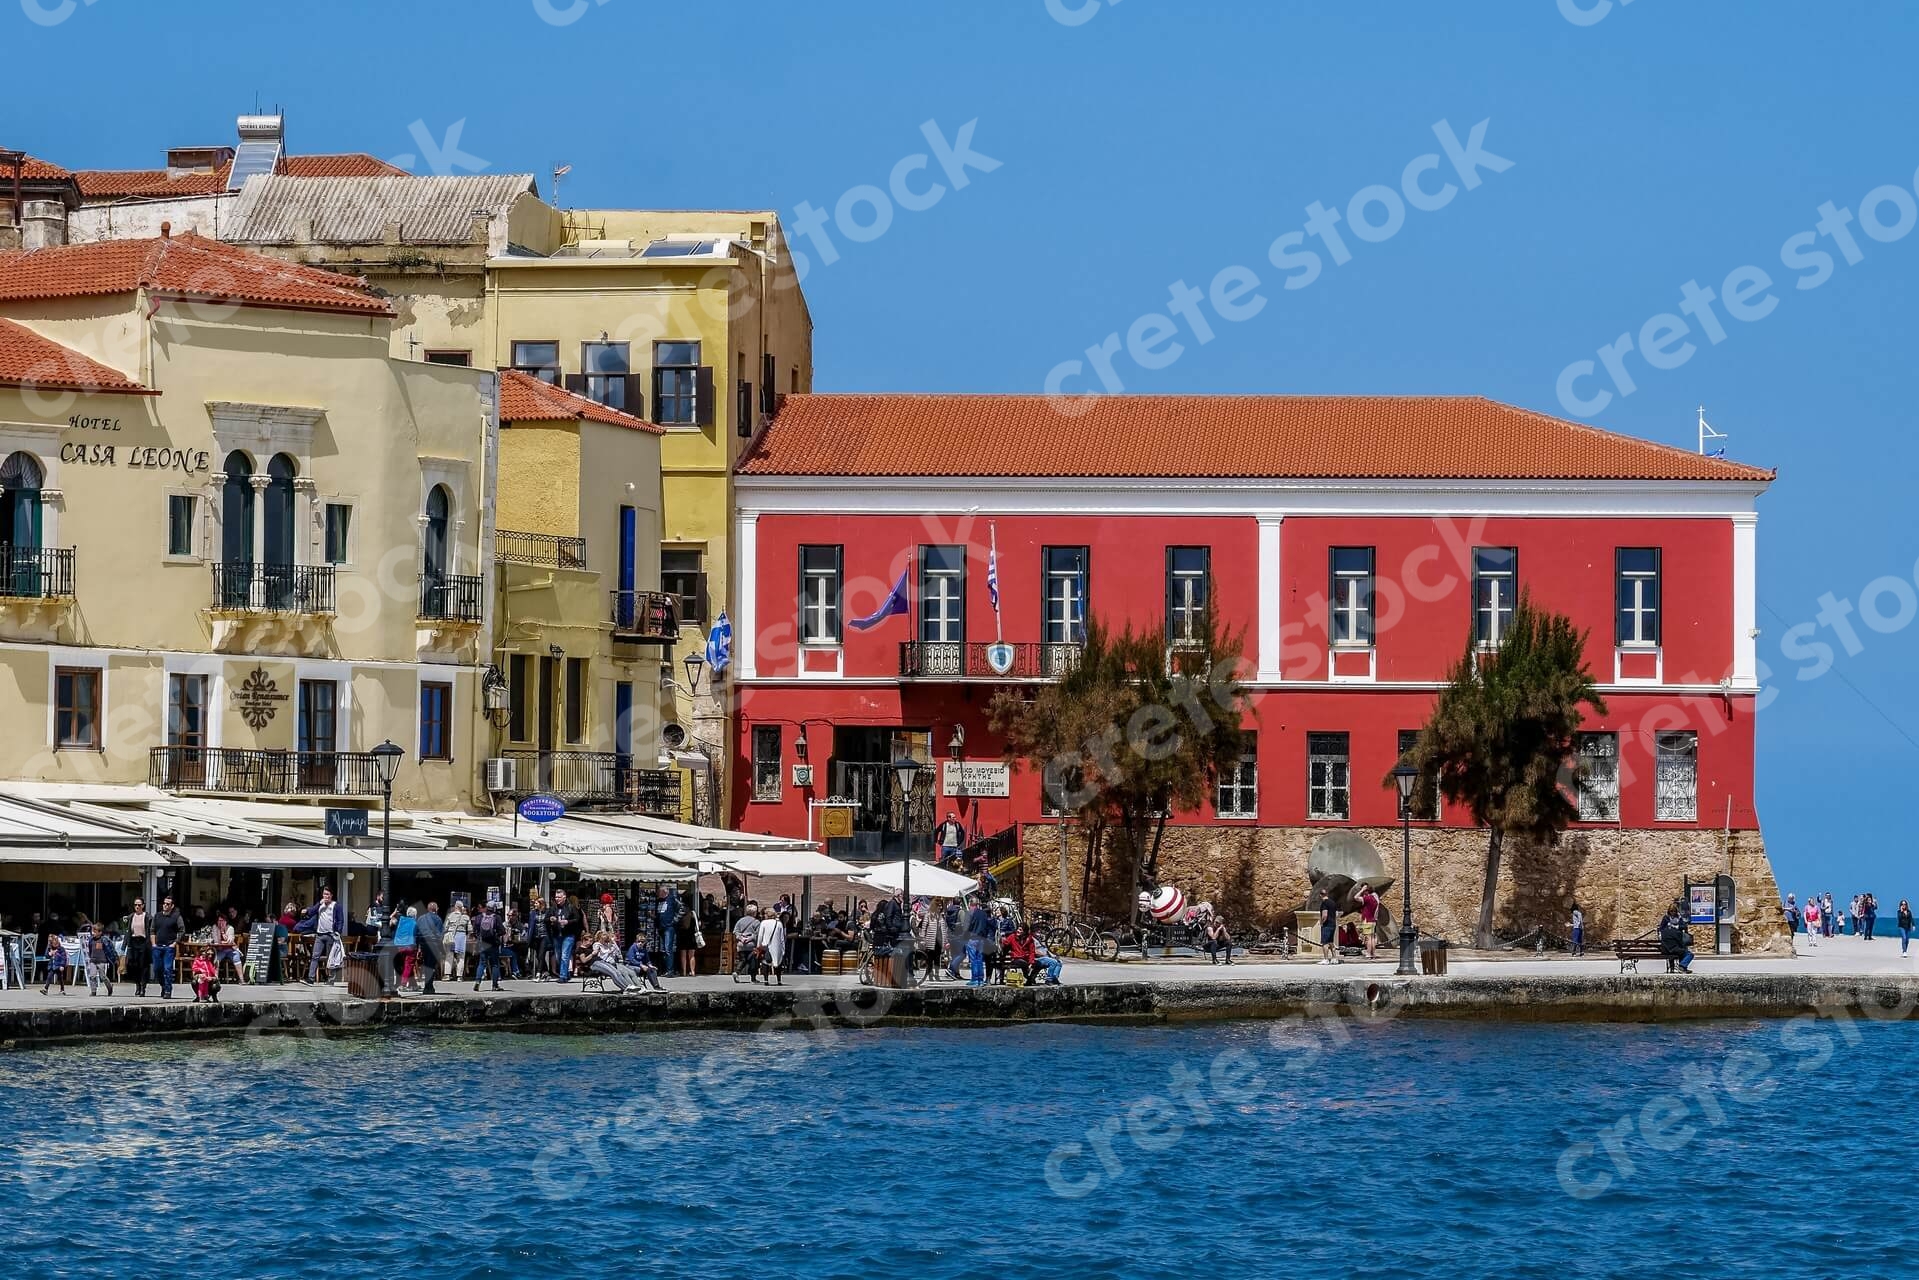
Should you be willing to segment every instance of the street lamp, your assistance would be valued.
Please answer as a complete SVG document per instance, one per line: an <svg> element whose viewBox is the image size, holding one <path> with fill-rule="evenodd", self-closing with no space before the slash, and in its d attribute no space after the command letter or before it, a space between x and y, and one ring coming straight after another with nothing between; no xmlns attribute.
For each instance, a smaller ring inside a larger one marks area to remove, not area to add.
<svg viewBox="0 0 1919 1280"><path fill-rule="evenodd" d="M948 745L950 758L956 762L963 761L966 738L964 726L956 723Z"/></svg>
<svg viewBox="0 0 1919 1280"><path fill-rule="evenodd" d="M904 976L895 969L895 985L903 987L911 984L912 954L911 948L912 910L912 898L910 889L911 837L913 831L912 814L915 783L922 764L910 756L902 755L892 762L901 790L906 831L908 839L902 862L902 898L908 936L908 951ZM897 950L894 961L897 966Z"/></svg>
<svg viewBox="0 0 1919 1280"><path fill-rule="evenodd" d="M1399 934L1399 962L1395 976L1416 976L1418 972L1415 961L1418 933L1413 921L1410 860L1410 825L1412 800L1420 778L1420 770L1409 764L1401 764L1394 769L1393 778L1398 792L1402 822L1403 870L1402 881L1403 901L1402 922Z"/></svg>
<svg viewBox="0 0 1919 1280"><path fill-rule="evenodd" d="M793 748L797 759L802 762L807 761L809 745L805 732L804 724L802 723L793 744Z"/></svg>
<svg viewBox="0 0 1919 1280"><path fill-rule="evenodd" d="M686 654L682 660L687 676L689 694L697 694L701 672L705 666L704 654L696 650Z"/></svg>
<svg viewBox="0 0 1919 1280"><path fill-rule="evenodd" d="M382 995L394 994L393 963L390 944L394 933L395 923L390 881L390 821L393 785L404 750L389 739L371 750L383 793L382 854L380 892L384 908L379 940L382 946L381 975Z"/></svg>

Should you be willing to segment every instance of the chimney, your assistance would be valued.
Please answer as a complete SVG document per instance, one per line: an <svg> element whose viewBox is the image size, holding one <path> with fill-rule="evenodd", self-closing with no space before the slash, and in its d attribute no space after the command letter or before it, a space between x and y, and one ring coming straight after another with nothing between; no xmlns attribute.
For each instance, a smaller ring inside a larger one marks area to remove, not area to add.
<svg viewBox="0 0 1919 1280"><path fill-rule="evenodd" d="M162 239L170 239L171 231L171 225L170 221L162 221L160 225L160 235Z"/></svg>
<svg viewBox="0 0 1919 1280"><path fill-rule="evenodd" d="M27 250L64 246L68 242L67 212L63 202L56 200L29 200L24 202L24 216L21 231L21 247Z"/></svg>

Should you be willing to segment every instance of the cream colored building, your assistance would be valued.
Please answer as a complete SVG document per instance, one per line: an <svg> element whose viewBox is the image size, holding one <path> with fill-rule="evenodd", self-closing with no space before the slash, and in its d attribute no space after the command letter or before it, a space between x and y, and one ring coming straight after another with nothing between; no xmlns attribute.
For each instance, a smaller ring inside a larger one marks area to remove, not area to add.
<svg viewBox="0 0 1919 1280"><path fill-rule="evenodd" d="M407 752L394 787L396 805L435 811L471 808L482 766L476 734L490 629L491 493L497 446L494 374L393 359L389 305L339 277L266 259L194 235L66 247L0 257L0 626L0 778L49 783L146 784L174 794L329 800L380 795L368 750L389 738Z"/></svg>

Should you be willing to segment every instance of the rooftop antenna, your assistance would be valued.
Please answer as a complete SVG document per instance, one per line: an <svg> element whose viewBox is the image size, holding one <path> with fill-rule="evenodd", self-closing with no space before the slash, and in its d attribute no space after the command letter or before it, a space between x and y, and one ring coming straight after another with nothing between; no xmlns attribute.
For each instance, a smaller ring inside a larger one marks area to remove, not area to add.
<svg viewBox="0 0 1919 1280"><path fill-rule="evenodd" d="M1712 440L1724 440L1729 438L1729 434L1720 432L1711 427L1704 417L1703 405L1698 409L1698 451L1700 455L1721 458L1726 457L1726 448L1722 445L1716 449L1708 450L1708 442Z"/></svg>
<svg viewBox="0 0 1919 1280"><path fill-rule="evenodd" d="M553 201L556 208L561 207L559 191L562 178L569 174L571 170L570 164L559 164L552 169L553 192Z"/></svg>

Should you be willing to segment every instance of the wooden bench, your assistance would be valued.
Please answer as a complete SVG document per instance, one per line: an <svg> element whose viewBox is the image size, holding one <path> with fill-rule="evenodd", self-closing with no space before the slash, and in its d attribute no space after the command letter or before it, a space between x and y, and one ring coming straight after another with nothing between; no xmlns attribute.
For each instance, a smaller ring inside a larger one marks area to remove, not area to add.
<svg viewBox="0 0 1919 1280"><path fill-rule="evenodd" d="M1621 973L1637 972L1639 960L1662 960L1667 959L1662 942L1655 936L1630 939L1616 939L1611 945L1619 962Z"/></svg>

